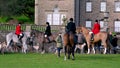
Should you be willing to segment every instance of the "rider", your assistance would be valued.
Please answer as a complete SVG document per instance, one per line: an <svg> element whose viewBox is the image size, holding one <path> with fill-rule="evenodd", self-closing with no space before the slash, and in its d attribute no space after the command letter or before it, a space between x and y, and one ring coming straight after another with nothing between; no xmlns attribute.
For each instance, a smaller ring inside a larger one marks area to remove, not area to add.
<svg viewBox="0 0 120 68"><path fill-rule="evenodd" d="M18 37L19 40L22 40L20 39L24 36L23 35L21 28L21 23L18 23L17 27L16 25L16 29L15 33Z"/></svg>
<svg viewBox="0 0 120 68"><path fill-rule="evenodd" d="M77 42L77 36L75 35L76 33L76 26L74 22L73 23L73 18L70 18L69 21L71 21L67 24L66 29L66 33L70 34L68 33L72 32L74 35L74 41L76 45Z"/></svg>
<svg viewBox="0 0 120 68"><path fill-rule="evenodd" d="M49 36L51 36L51 28L48 21L47 23L46 21L46 27L45 34L45 38L47 38L50 44L50 42Z"/></svg>
<svg viewBox="0 0 120 68"><path fill-rule="evenodd" d="M93 33L91 35L91 41L95 40L94 39L94 35L100 32L100 25L98 21L99 20L96 20L92 30Z"/></svg>

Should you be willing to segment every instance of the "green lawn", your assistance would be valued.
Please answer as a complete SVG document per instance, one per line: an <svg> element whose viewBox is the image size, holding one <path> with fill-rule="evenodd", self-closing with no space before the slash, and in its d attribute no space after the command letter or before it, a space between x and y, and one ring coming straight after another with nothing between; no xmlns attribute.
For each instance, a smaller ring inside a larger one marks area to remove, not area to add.
<svg viewBox="0 0 120 68"><path fill-rule="evenodd" d="M105 55L101 54L90 55L82 54L78 54L74 55L76 56L76 58L73 62L73 60L70 60L64 61L64 55L62 54L63 55L59 58L54 54L42 54L44 55L36 53L23 54L19 53L21 54L9 54L1 55L0 53L0 68L120 68L120 54L113 55L109 54Z"/></svg>

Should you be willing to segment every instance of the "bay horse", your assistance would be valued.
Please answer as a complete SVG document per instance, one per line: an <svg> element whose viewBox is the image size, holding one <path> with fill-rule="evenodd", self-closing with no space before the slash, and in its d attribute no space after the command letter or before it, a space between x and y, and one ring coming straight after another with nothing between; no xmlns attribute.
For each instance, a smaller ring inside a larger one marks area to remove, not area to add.
<svg viewBox="0 0 120 68"><path fill-rule="evenodd" d="M68 54L68 59L70 59L70 55L72 52L72 60L76 59L74 57L74 56L75 43L74 42L74 35L71 31L69 34L67 33L66 32L63 36L63 42L65 53L64 61L65 59L66 61L66 54Z"/></svg>
<svg viewBox="0 0 120 68"><path fill-rule="evenodd" d="M93 41L89 40L91 39L90 33L89 35L90 30L89 30L85 27L81 26L79 27L78 27L76 31L82 32L86 40L88 49L87 55L88 54L90 53L90 45L92 45L92 49L94 54L95 54L94 44L100 41L101 41L102 44L104 48L104 50L103 54L106 54L107 50L108 45L107 47L108 35L108 33L106 32L100 32L94 35L94 40Z"/></svg>

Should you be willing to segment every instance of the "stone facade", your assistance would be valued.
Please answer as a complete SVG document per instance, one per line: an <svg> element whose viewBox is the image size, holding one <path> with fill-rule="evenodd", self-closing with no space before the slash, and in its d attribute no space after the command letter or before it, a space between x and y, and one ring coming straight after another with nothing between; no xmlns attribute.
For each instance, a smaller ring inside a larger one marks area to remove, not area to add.
<svg viewBox="0 0 120 68"><path fill-rule="evenodd" d="M44 25L46 21L50 21L51 26L52 25L56 25L54 22L53 24L53 19L57 20L56 23L57 21L58 23L57 24L58 25L62 25L63 22L62 21L63 16L67 17L65 18L69 18L73 17L74 19L74 0L35 0L35 24L40 25ZM56 16L59 17L59 21L60 22L58 22L58 19L56 18L54 16L54 15L58 15ZM56 9L55 11L56 7L58 10L57 14L56 12L55 14Z"/></svg>
<svg viewBox="0 0 120 68"><path fill-rule="evenodd" d="M88 20L91 20L92 21L91 26L92 24L91 28L92 27L96 19L103 21L102 20L104 21L104 12L101 12L100 9L100 3L102 2L106 2L106 11L109 12L108 17L108 22L107 20L108 27L110 31L115 31L115 21L119 21L120 19L120 14L119 16L120 13L115 11L115 2L120 2L120 0L80 0L80 24L85 26L86 24L84 23ZM86 12L86 2L91 2L92 4L92 11L90 12ZM118 31L120 31L119 29Z"/></svg>
<svg viewBox="0 0 120 68"><path fill-rule="evenodd" d="M115 28L117 27L117 32L119 32L120 30L120 26L117 26L115 25L120 25L120 11L118 12L115 11L115 2L120 2L120 0L35 0L35 24L40 25L44 25L46 21L50 21L51 23L49 24L54 25L56 25L55 23L53 23L56 22L57 23L58 21L55 21L57 20L58 20L57 18L55 20L54 22L54 19L54 10L56 6L58 10L57 14L60 14L56 16L60 18L59 19L59 24L57 24L57 25L61 25L62 25L63 21L62 23L62 16L66 15L64 16L69 19L69 18L73 17L75 20L77 26L82 25L86 26L86 21L90 21L89 20L91 21L90 28L92 28L95 20L97 19L104 22L102 25L103 25L102 29L104 26L103 24L107 23L110 31L115 31ZM92 11L90 12L86 12L86 4L87 2L91 2L92 4ZM99 6L101 6L101 2L105 2L106 4L106 10L107 11L103 12L100 11L101 7ZM105 21L105 17L104 13L107 12L109 12L107 22ZM115 21L119 21L119 23L115 24ZM120 5L117 6L120 7Z"/></svg>

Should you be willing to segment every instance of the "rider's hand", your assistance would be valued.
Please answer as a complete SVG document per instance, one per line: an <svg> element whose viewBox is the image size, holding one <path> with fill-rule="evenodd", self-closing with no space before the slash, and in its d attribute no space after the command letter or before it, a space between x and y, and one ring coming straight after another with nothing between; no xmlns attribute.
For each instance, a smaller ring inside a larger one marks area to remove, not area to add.
<svg viewBox="0 0 120 68"><path fill-rule="evenodd" d="M44 36L45 37L47 37L46 33Z"/></svg>

